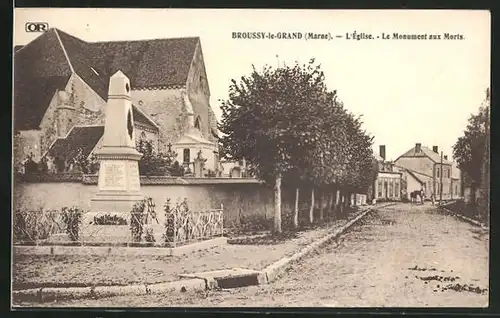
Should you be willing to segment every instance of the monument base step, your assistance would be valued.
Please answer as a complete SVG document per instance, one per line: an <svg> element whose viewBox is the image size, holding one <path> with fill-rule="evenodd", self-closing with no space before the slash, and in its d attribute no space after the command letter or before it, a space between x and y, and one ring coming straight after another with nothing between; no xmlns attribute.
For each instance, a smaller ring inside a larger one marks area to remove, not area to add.
<svg viewBox="0 0 500 318"><path fill-rule="evenodd" d="M102 213L110 213L112 212L127 213L131 212L134 205L138 202L144 199L144 195L139 193L119 192L99 192L95 197L91 199L91 212Z"/></svg>

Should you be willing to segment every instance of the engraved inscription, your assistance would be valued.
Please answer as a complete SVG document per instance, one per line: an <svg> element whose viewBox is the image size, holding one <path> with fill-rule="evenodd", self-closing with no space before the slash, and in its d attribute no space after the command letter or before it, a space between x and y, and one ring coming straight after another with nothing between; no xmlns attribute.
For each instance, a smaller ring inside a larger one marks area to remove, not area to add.
<svg viewBox="0 0 500 318"><path fill-rule="evenodd" d="M129 174L130 180L130 189L133 190L139 190L140 188L140 179L138 170L138 166L136 162L129 162L129 170L130 176Z"/></svg>
<svg viewBox="0 0 500 318"><path fill-rule="evenodd" d="M121 163L107 163L106 162L104 176L105 174L104 182L104 186L107 187L112 187L114 188L119 187L123 187L124 185L124 174L125 176L124 165Z"/></svg>

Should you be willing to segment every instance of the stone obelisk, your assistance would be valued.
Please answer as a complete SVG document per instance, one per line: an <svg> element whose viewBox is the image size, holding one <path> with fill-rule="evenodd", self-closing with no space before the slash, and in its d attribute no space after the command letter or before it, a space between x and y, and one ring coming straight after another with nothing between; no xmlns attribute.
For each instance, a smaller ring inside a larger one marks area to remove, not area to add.
<svg viewBox="0 0 500 318"><path fill-rule="evenodd" d="M129 79L119 70L110 79L107 104L105 111L105 123L103 139L101 148L95 151L96 156L100 161L98 184L98 191L91 201L91 212L110 212L129 213L136 202L145 198L141 193L138 162L143 155L136 150L134 126Z"/></svg>

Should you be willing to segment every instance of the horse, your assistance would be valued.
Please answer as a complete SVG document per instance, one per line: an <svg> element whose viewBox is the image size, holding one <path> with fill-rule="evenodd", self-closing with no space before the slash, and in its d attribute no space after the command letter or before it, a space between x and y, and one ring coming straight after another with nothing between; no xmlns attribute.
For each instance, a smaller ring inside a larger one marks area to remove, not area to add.
<svg viewBox="0 0 500 318"><path fill-rule="evenodd" d="M423 199L424 195L422 190L415 190L410 193L410 198L412 203L414 202L418 204L417 198L419 197L422 205L423 203Z"/></svg>
<svg viewBox="0 0 500 318"><path fill-rule="evenodd" d="M410 194L411 203L417 203L417 197L421 195L420 191L418 190L414 190L416 191L412 191Z"/></svg>

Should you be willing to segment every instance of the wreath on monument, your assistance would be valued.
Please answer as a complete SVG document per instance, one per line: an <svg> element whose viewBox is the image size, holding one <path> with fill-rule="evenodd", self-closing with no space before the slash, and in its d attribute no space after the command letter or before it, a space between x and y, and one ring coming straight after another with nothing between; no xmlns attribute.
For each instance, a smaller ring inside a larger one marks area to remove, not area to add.
<svg viewBox="0 0 500 318"><path fill-rule="evenodd" d="M133 125L131 117L131 110L129 110L127 118L127 126L128 134L131 140L132 140L133 134Z"/></svg>

